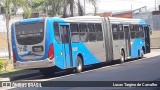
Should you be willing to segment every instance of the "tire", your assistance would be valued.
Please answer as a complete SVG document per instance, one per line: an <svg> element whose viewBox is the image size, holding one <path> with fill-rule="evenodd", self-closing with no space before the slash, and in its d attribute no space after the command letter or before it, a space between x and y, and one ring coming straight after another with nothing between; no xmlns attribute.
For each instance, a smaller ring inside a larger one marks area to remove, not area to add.
<svg viewBox="0 0 160 90"><path fill-rule="evenodd" d="M141 54L140 58L142 59L144 56L144 52L145 51L141 50Z"/></svg>
<svg viewBox="0 0 160 90"><path fill-rule="evenodd" d="M120 63L124 63L125 61L125 55L124 51L121 51L121 54Z"/></svg>
<svg viewBox="0 0 160 90"><path fill-rule="evenodd" d="M82 72L83 68L83 65L82 58L78 56L77 59L76 65L76 69L75 69L77 73L78 73Z"/></svg>

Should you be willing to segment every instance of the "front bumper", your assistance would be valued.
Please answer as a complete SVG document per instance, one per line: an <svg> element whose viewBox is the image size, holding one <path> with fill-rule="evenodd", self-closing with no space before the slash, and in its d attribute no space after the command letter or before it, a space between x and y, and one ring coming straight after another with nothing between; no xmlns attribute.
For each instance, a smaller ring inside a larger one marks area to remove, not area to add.
<svg viewBox="0 0 160 90"><path fill-rule="evenodd" d="M56 60L53 59L51 60L47 58L48 59L35 61L30 61L22 62L18 61L15 63L14 64L14 68L17 69L29 69L40 68L44 68L51 67L55 66L55 62L54 61Z"/></svg>

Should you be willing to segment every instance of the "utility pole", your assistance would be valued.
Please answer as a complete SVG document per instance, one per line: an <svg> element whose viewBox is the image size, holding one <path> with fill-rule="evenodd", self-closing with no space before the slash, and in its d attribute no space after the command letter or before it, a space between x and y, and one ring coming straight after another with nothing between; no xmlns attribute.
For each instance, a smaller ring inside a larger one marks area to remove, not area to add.
<svg viewBox="0 0 160 90"><path fill-rule="evenodd" d="M85 0L84 1L84 16L85 14L85 9L86 5Z"/></svg>
<svg viewBox="0 0 160 90"><path fill-rule="evenodd" d="M157 9L156 10L157 1L155 0L155 1L155 12Z"/></svg>

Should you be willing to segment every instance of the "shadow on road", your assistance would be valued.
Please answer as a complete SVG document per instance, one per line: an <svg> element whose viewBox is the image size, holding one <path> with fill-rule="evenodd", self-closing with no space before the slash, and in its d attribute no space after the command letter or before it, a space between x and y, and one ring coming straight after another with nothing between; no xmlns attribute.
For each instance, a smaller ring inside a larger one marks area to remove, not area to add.
<svg viewBox="0 0 160 90"><path fill-rule="evenodd" d="M46 79L59 77L68 75L73 74L75 74L74 69L68 69L64 70L61 71L57 72L56 72L47 76L40 75L42 76L37 79ZM109 63L103 63L91 65L86 66L83 68L83 72L96 69L101 68L106 66L110 66L118 64L120 64L119 60L114 60L116 61L113 61ZM129 59L131 60L127 60L123 63L132 62L130 61L140 60L138 59ZM38 78L32 78L32 80L36 79Z"/></svg>

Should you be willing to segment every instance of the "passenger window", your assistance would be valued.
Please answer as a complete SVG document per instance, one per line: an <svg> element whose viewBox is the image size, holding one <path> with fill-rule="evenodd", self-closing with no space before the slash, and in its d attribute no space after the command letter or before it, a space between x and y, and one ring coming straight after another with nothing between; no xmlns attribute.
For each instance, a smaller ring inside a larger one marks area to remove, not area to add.
<svg viewBox="0 0 160 90"><path fill-rule="evenodd" d="M94 24L90 23L88 25L88 40L91 41L96 41L96 37L95 32Z"/></svg>
<svg viewBox="0 0 160 90"><path fill-rule="evenodd" d="M87 36L87 27L85 23L80 23L79 26L80 36L80 40L83 42L87 42L88 41Z"/></svg>
<svg viewBox="0 0 160 90"><path fill-rule="evenodd" d="M120 25L118 25L118 30L119 28L118 32L119 30L118 34L118 38L121 40L124 39L124 35L123 26L122 24Z"/></svg>
<svg viewBox="0 0 160 90"><path fill-rule="evenodd" d="M100 24L95 24L96 37L96 40L99 41L103 41L103 36L102 29L102 25Z"/></svg>
<svg viewBox="0 0 160 90"><path fill-rule="evenodd" d="M59 27L58 23L54 23L53 25L54 29L54 34L56 39L59 44L60 42L60 36Z"/></svg>
<svg viewBox="0 0 160 90"><path fill-rule="evenodd" d="M87 27L85 23L81 23L80 25L79 23L79 31L82 32L87 32Z"/></svg>
<svg viewBox="0 0 160 90"><path fill-rule="evenodd" d="M114 40L118 40L118 30L117 25L113 24L112 27L113 39Z"/></svg>
<svg viewBox="0 0 160 90"><path fill-rule="evenodd" d="M71 34L71 38L72 42L79 42L80 40L79 32L78 25L79 24L74 23L72 24L70 24Z"/></svg>
<svg viewBox="0 0 160 90"><path fill-rule="evenodd" d="M140 38L144 38L143 26L141 24L139 27L139 36Z"/></svg>
<svg viewBox="0 0 160 90"><path fill-rule="evenodd" d="M130 25L130 27L131 39L137 38L136 37L136 32L135 25Z"/></svg>
<svg viewBox="0 0 160 90"><path fill-rule="evenodd" d="M88 31L91 32L95 32L94 24L90 23L88 25Z"/></svg>
<svg viewBox="0 0 160 90"><path fill-rule="evenodd" d="M139 30L139 26L137 25L134 26L135 34L135 38L139 38L139 32L138 34Z"/></svg>
<svg viewBox="0 0 160 90"><path fill-rule="evenodd" d="M70 38L69 33L69 26L66 25L62 26L64 25L60 26L60 29L62 34L61 35L62 39L62 43L69 43L70 39L68 38Z"/></svg>

